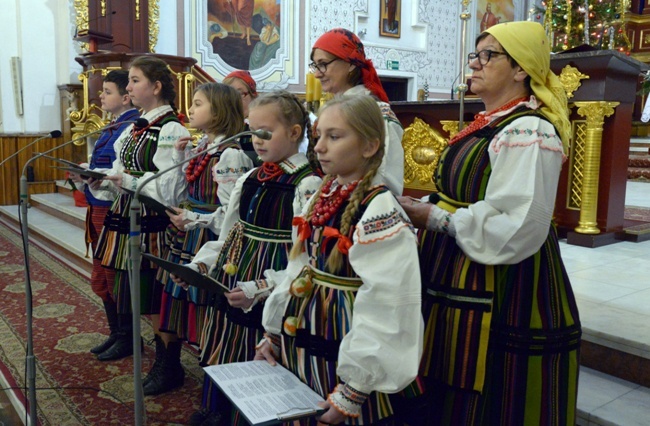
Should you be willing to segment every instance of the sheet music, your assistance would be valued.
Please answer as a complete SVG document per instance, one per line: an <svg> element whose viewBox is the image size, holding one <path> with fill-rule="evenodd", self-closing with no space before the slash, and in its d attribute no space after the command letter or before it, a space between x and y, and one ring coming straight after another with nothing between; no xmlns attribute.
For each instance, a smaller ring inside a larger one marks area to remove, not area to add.
<svg viewBox="0 0 650 426"><path fill-rule="evenodd" d="M322 397L302 382L292 373L281 365L272 366L264 360L218 365L205 367L204 370L248 420L253 425L277 424L290 419L319 414L324 411L316 403L325 401Z"/></svg>

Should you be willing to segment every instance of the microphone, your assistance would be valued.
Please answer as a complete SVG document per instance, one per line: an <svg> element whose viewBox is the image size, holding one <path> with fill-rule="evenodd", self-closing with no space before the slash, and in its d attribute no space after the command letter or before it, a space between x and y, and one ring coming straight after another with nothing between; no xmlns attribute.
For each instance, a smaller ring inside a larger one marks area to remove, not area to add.
<svg viewBox="0 0 650 426"><path fill-rule="evenodd" d="M141 235L141 204L139 199L142 188L148 183L166 173L177 168L210 151L217 150L221 145L247 135L253 135L259 138L268 140L272 137L272 133L265 130L248 130L225 139L218 144L189 157L179 163L158 172L139 183L135 192L132 196L129 208L130 225L129 244L131 265L129 278L131 283L140 283L140 267L142 259L140 243ZM140 285L132 285L131 290L133 325L132 323L133 337L134 387L134 407L144 407L142 384L142 380L140 368L141 364L140 339Z"/></svg>
<svg viewBox="0 0 650 426"><path fill-rule="evenodd" d="M252 135L265 140L270 140L272 137L272 133L268 131L264 130L255 130L253 131L249 131ZM245 133L247 132L242 132Z"/></svg>
<svg viewBox="0 0 650 426"><path fill-rule="evenodd" d="M61 131L57 130L53 130L55 131L52 131L48 134L38 138L33 141L24 147L20 149L14 153L10 155L0 163L0 167L1 166L6 162L28 148L32 146L41 140L48 138L54 138L54 139L59 137L62 135Z"/></svg>
<svg viewBox="0 0 650 426"><path fill-rule="evenodd" d="M455 90L454 86L455 84L459 79L463 71L461 71L455 78L452 83L451 87L450 100L454 100L454 94Z"/></svg>

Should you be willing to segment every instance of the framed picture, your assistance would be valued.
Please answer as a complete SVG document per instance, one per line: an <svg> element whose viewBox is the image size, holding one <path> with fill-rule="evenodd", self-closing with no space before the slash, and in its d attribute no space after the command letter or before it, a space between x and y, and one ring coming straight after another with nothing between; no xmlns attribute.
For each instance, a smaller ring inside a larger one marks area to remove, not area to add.
<svg viewBox="0 0 650 426"><path fill-rule="evenodd" d="M514 0L478 0L476 16L477 21L476 35L477 35L494 25L515 20L515 9Z"/></svg>
<svg viewBox="0 0 650 426"><path fill-rule="evenodd" d="M399 38L401 31L401 0L380 0L380 13L379 32L380 36Z"/></svg>
<svg viewBox="0 0 650 426"><path fill-rule="evenodd" d="M287 88L291 84L299 84L299 56L303 53L299 50L300 10L300 1L293 0L185 0L189 13L191 36L187 38L188 49L204 70L218 80L235 69L248 70L256 81L258 91L269 91Z"/></svg>

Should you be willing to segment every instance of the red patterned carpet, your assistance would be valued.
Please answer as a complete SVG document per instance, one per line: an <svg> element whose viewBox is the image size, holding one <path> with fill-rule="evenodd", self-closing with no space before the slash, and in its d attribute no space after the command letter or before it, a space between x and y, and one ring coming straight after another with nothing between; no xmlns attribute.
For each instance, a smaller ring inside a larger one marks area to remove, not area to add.
<svg viewBox="0 0 650 426"><path fill-rule="evenodd" d="M643 222L650 222L650 208L646 207L632 206L626 206L624 215L624 219L627 220Z"/></svg>
<svg viewBox="0 0 650 426"><path fill-rule="evenodd" d="M62 265L34 246L30 246L30 261L33 298L33 334L36 371L38 418L41 425L121 425L134 423L133 404L133 366L131 357L114 362L98 362L88 349L103 340L107 333L106 322L99 298L92 293L88 280ZM25 344L26 336L24 274L24 261L20 237L0 224L0 385L4 388L11 386L24 387ZM186 347L183 352L183 364L186 368L187 375L184 387L173 392L145 399L148 425L183 424L200 405L202 373L193 351ZM23 410L14 411L10 402L24 401L27 391L13 390L0 393L0 424L16 424L16 415L26 418ZM147 346L143 355L143 369L147 372L155 356L152 347ZM150 322L143 320L142 327L145 340L153 338ZM9 384L2 382L4 376Z"/></svg>

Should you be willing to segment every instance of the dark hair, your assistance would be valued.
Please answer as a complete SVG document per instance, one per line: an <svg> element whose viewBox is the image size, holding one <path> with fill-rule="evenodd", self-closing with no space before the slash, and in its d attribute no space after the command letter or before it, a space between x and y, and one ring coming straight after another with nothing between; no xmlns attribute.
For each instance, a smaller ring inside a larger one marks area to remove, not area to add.
<svg viewBox="0 0 650 426"><path fill-rule="evenodd" d="M519 66L521 67L514 58L513 59L503 46L499 43L502 49L512 68ZM490 33L484 31L476 37L475 44L475 48L479 42L486 38ZM524 87L529 91L531 91L531 78L528 74L524 81Z"/></svg>
<svg viewBox="0 0 650 426"><path fill-rule="evenodd" d="M209 103L212 116L208 131L217 135L222 135L226 137L232 136L242 131L244 127L244 117L242 100L239 92L234 88L229 85L213 82L200 85L194 91L195 94L200 91L205 95Z"/></svg>
<svg viewBox="0 0 650 426"><path fill-rule="evenodd" d="M104 78L103 77L103 82L112 82L117 86L118 90L121 95L128 95L126 88L129 82L128 75L128 70L113 70L108 72Z"/></svg>
<svg viewBox="0 0 650 426"><path fill-rule="evenodd" d="M175 113L177 113L177 109L175 105L176 93L173 81L173 76L171 71L166 62L154 56L141 56L136 58L131 62L130 67L134 67L140 69L144 75L150 82L154 83L158 80L161 84L161 96L172 108Z"/></svg>

